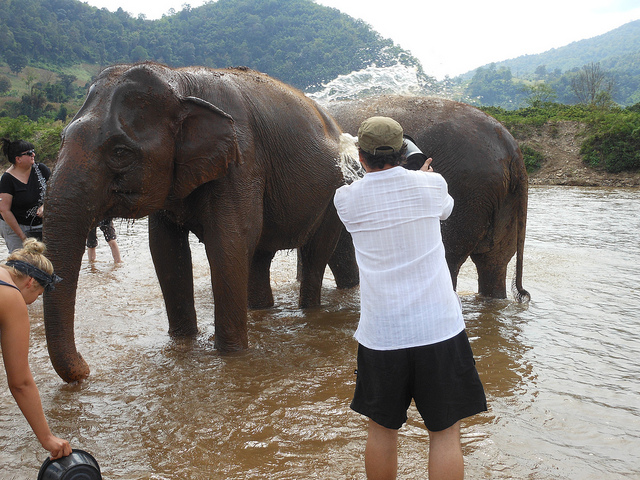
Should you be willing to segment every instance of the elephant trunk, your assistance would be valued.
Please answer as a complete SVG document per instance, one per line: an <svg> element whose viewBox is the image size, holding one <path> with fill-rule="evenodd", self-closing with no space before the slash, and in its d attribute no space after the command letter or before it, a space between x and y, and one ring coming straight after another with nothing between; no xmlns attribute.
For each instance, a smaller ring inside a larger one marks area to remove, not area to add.
<svg viewBox="0 0 640 480"><path fill-rule="evenodd" d="M81 381L89 375L89 367L76 349L74 331L74 321L77 285L87 235L95 220L95 212L87 208L87 204L95 201L99 190L82 185L82 172L66 170L61 157L48 184L48 188L43 226L43 240L47 247L47 256L51 261L57 274L63 279L53 291L44 294L44 319L47 344L51 362L58 375L66 382L74 382Z"/></svg>
<svg viewBox="0 0 640 480"><path fill-rule="evenodd" d="M44 240L47 245L48 256L53 263L55 271L63 279L52 292L44 293L44 310L45 328L48 350L51 362L58 375L66 382L82 381L89 373L89 367L80 354L76 351L74 327L75 301L79 270L84 248L84 240L81 240L81 248L66 241L64 246L45 233ZM44 228L50 231L60 225L53 221L47 223Z"/></svg>

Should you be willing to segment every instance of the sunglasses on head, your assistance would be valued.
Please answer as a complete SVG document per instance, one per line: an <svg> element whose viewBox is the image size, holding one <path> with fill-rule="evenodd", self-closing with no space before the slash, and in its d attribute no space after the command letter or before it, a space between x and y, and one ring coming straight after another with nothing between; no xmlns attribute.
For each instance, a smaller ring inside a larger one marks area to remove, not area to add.
<svg viewBox="0 0 640 480"><path fill-rule="evenodd" d="M35 151L36 150L33 149L29 150L20 154L20 156L24 156L26 155L33 156L35 155Z"/></svg>

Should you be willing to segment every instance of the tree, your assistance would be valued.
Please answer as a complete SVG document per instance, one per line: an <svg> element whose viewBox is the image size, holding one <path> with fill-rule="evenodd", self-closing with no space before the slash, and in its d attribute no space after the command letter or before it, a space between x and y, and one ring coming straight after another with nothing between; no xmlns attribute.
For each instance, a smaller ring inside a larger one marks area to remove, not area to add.
<svg viewBox="0 0 640 480"><path fill-rule="evenodd" d="M546 65L539 65L535 70L535 74L536 78L540 79L544 79L548 74L546 67Z"/></svg>
<svg viewBox="0 0 640 480"><path fill-rule="evenodd" d="M520 101L522 94L522 88L521 84L514 81L510 68L504 67L497 68L495 63L491 63L488 68L481 67L477 69L471 81L464 92L471 98L473 102L482 105L487 105L500 106L504 108L512 109L517 107Z"/></svg>
<svg viewBox="0 0 640 480"><path fill-rule="evenodd" d="M131 52L130 57L132 62L138 62L147 60L149 57L147 52L145 48L140 45L137 45Z"/></svg>
<svg viewBox="0 0 640 480"><path fill-rule="evenodd" d="M43 90L48 100L54 102L63 102L68 98L65 92L64 86L60 83L50 84L52 83L47 83Z"/></svg>
<svg viewBox="0 0 640 480"><path fill-rule="evenodd" d="M578 99L579 103L601 107L605 107L611 104L614 85L614 79L597 63L593 62L582 67L571 80L571 89Z"/></svg>
<svg viewBox="0 0 640 480"><path fill-rule="evenodd" d="M5 56L6 60L12 72L16 74L19 74L27 64L26 58L22 55L18 53L12 53Z"/></svg>
<svg viewBox="0 0 640 480"><path fill-rule="evenodd" d="M75 91L74 83L77 79L77 77L73 75L69 74L60 74L60 82L64 87L66 95L70 96L74 95Z"/></svg>
<svg viewBox="0 0 640 480"><path fill-rule="evenodd" d="M0 95L4 94L10 90L12 85L11 82L8 77L4 76L0 76Z"/></svg>
<svg viewBox="0 0 640 480"><path fill-rule="evenodd" d="M537 83L533 85L526 86L522 89L529 95L524 101L528 105L535 108L544 106L547 103L551 102L557 98L557 95L553 88L546 83L542 82L543 83Z"/></svg>
<svg viewBox="0 0 640 480"><path fill-rule="evenodd" d="M67 118L68 114L67 106L66 108L65 104L61 105L59 110L55 118L56 120L60 120L63 122L65 122Z"/></svg>

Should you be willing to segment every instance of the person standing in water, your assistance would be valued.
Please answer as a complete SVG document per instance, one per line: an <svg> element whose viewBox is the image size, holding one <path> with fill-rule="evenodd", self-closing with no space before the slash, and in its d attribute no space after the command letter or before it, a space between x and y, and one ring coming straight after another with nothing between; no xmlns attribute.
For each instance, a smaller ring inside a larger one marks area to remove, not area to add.
<svg viewBox="0 0 640 480"><path fill-rule="evenodd" d="M24 240L28 237L33 237L42 240L42 233L43 202L46 191L46 183L50 176L50 169L43 164L35 162L35 152L33 144L22 140L12 141L3 137L1 141L1 149L11 165L0 179L0 234L5 240L9 253L21 247Z"/></svg>
<svg viewBox="0 0 640 480"><path fill-rule="evenodd" d="M366 475L369 480L395 479L397 474L397 446L398 430L407 421L407 410L413 398L429 433L430 440L428 470L430 480L464 478L464 465L460 437L460 420L488 409L486 399L466 333L460 301L454 289L446 261L439 223L451 214L454 203L443 177L433 171L428 158L419 172L402 168L407 149L401 125L389 117L372 117L362 122L358 134L359 159L366 172L363 178L337 190L334 199L338 214L352 237L360 274L361 313L355 336L358 344L356 388L351 408L369 418L365 460Z"/></svg>
<svg viewBox="0 0 640 480"><path fill-rule="evenodd" d="M98 244L97 235L97 228L99 227L103 233L104 237L110 248L115 263L122 263L118 244L116 238L117 238L112 219L108 218L103 220L89 232L86 243L88 255L88 260L93 263L96 259L96 249Z"/></svg>
<svg viewBox="0 0 640 480"><path fill-rule="evenodd" d="M54 460L71 454L72 450L68 441L56 437L51 432L44 414L38 389L32 375L28 362L30 331L30 324L27 306L32 303L45 291L51 290L61 279L53 273L53 268L49 260L44 255L45 245L33 238L28 238L21 249L15 250L0 267L0 342L9 388L20 409L43 447L50 452L50 458Z"/></svg>

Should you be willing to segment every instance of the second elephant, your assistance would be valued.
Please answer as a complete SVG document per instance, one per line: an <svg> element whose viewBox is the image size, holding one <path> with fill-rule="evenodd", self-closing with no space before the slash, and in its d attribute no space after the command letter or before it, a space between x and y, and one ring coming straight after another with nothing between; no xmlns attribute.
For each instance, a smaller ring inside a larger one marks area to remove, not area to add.
<svg viewBox="0 0 640 480"><path fill-rule="evenodd" d="M441 226L447 261L455 289L460 268L469 256L476 266L478 274L478 291L480 295L495 298L506 298L507 264L516 253L516 265L514 283L514 296L519 302L530 299L529 293L522 287L523 259L527 213L528 189L528 177L521 152L514 138L498 121L469 105L445 99L414 96L381 96L353 101L334 102L326 107L345 132L356 135L362 121L372 116L388 116L398 121L424 154L433 158L432 167L445 178L455 202L453 213ZM355 261L346 240L342 240L330 264L337 282L355 268ZM343 237L349 233L343 231Z"/></svg>

